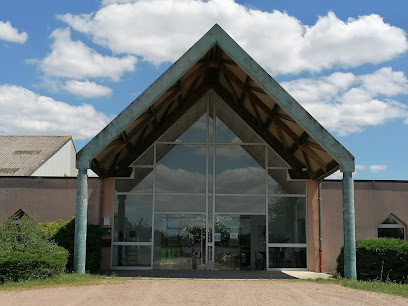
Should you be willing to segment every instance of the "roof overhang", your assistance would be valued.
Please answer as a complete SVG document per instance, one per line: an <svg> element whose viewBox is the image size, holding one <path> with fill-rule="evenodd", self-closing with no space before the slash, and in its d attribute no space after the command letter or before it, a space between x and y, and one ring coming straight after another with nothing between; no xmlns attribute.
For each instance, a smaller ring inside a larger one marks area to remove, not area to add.
<svg viewBox="0 0 408 306"><path fill-rule="evenodd" d="M302 178L321 179L338 170L355 172L354 157L261 67L219 26L215 25L155 82L135 100L97 135L77 154L77 168L90 168L101 176L128 176L131 172L129 165L185 114L207 93L212 90L285 160L291 167L290 174L292 178Z"/></svg>

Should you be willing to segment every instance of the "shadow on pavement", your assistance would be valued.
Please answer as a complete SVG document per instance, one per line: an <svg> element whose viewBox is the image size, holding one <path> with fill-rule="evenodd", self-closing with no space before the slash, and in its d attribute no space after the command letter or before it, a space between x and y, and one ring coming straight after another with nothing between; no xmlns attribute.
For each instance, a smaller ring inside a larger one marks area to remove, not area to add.
<svg viewBox="0 0 408 306"><path fill-rule="evenodd" d="M206 279L298 279L285 273L280 271L273 271L269 272L265 271L194 271L172 270L152 270L142 271L116 270L111 272L111 274L121 277L132 277L155 278L183 278Z"/></svg>

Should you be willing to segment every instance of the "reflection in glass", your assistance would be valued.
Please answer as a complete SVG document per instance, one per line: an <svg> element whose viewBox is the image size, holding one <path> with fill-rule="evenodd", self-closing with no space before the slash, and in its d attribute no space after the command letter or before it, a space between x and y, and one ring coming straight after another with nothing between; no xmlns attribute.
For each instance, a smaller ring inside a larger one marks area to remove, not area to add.
<svg viewBox="0 0 408 306"><path fill-rule="evenodd" d="M273 150L268 146L267 145L268 155L268 167L278 167L289 168L288 164Z"/></svg>
<svg viewBox="0 0 408 306"><path fill-rule="evenodd" d="M172 269L201 270L205 269L205 215L162 214L156 214L155 219L154 260L154 267L160 269Z"/></svg>
<svg viewBox="0 0 408 306"><path fill-rule="evenodd" d="M113 245L113 257L112 266L130 266L147 267L151 267L151 246L125 246Z"/></svg>
<svg viewBox="0 0 408 306"><path fill-rule="evenodd" d="M155 212L201 212L205 213L206 209L206 203L205 196L162 196L156 195Z"/></svg>
<svg viewBox="0 0 408 306"><path fill-rule="evenodd" d="M299 248L269 247L269 268L307 268L306 257L306 248Z"/></svg>
<svg viewBox="0 0 408 306"><path fill-rule="evenodd" d="M134 192L153 193L153 167L149 168L134 168L133 173L134 178L124 179L115 179L115 192L128 192L132 193Z"/></svg>
<svg viewBox="0 0 408 306"><path fill-rule="evenodd" d="M154 160L154 149L152 145L151 147L144 152L135 162L133 162L132 166L138 166L151 165L152 167Z"/></svg>
<svg viewBox="0 0 408 306"><path fill-rule="evenodd" d="M237 197L221 196L217 196L216 199L216 212L229 213L265 213L266 210L265 197L249 197L241 196Z"/></svg>
<svg viewBox="0 0 408 306"><path fill-rule="evenodd" d="M216 215L214 239L215 249L215 266L217 269L228 270L261 270L265 269L266 256L265 243L266 238L265 234L266 226L266 221L265 216L248 216L226 215Z"/></svg>
<svg viewBox="0 0 408 306"><path fill-rule="evenodd" d="M200 101L185 115L163 135L159 140L159 142L206 142L206 128L207 124L206 119L207 118L206 111L207 106L205 97Z"/></svg>
<svg viewBox="0 0 408 306"><path fill-rule="evenodd" d="M152 196L126 195L117 195L114 207L114 225L113 242L147 242L151 241L152 231L152 203L153 199Z"/></svg>
<svg viewBox="0 0 408 306"><path fill-rule="evenodd" d="M205 193L206 167L206 145L163 145L157 145L157 150L158 154L157 158L156 175L156 192L177 193Z"/></svg>
<svg viewBox="0 0 408 306"><path fill-rule="evenodd" d="M306 223L305 219L306 213L306 197L269 197L268 206L268 217L269 223L268 227L269 231L269 243L306 243Z"/></svg>
<svg viewBox="0 0 408 306"><path fill-rule="evenodd" d="M216 145L216 193L229 194L239 193L260 194L264 194L266 190L265 187L265 171L263 167L263 161L256 160L256 155L252 152L251 148L256 146L219 145ZM258 146L261 147L265 150L265 146Z"/></svg>
<svg viewBox="0 0 408 306"><path fill-rule="evenodd" d="M228 105L216 96L215 106L216 118L216 142L236 142L259 143L264 143L261 139L235 112L230 109Z"/></svg>
<svg viewBox="0 0 408 306"><path fill-rule="evenodd" d="M305 181L288 181L287 169L268 169L268 194L306 194L306 185Z"/></svg>

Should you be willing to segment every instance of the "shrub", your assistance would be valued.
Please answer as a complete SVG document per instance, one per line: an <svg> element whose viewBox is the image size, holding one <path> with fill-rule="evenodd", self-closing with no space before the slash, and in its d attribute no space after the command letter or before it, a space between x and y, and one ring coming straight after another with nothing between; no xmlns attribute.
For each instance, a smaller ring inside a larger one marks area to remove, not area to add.
<svg viewBox="0 0 408 306"><path fill-rule="evenodd" d="M17 223L12 220L5 220L0 226L0 282L27 280L55 276L63 273L67 262L68 252L63 248L58 246L54 243L47 240L36 222L26 217L24 217Z"/></svg>
<svg viewBox="0 0 408 306"><path fill-rule="evenodd" d="M60 220L55 222L43 223L41 225L42 231L46 237L55 241L60 246L68 250L69 254L68 261L66 267L66 271L73 271L74 249L75 225L75 219L68 220L70 221ZM99 271L100 265L101 243L101 231L100 226L96 225L88 224L87 229L86 258L86 270L95 273Z"/></svg>
<svg viewBox="0 0 408 306"><path fill-rule="evenodd" d="M408 242L403 240L387 238L378 238L380 239L356 240L357 279L362 280L372 280L404 282L408 282ZM344 247L342 246L341 251L337 259L337 272L344 276Z"/></svg>

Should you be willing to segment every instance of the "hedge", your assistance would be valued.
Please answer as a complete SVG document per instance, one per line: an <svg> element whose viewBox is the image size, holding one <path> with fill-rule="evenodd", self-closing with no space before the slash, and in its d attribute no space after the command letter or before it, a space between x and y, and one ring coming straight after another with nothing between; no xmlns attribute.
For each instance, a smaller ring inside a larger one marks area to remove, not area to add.
<svg viewBox="0 0 408 306"><path fill-rule="evenodd" d="M36 222L24 217L17 223L12 220L5 220L0 227L0 283L11 281L18 281L49 277L58 275L64 272L65 266L67 262L68 252L63 248L58 246L54 243L47 240Z"/></svg>
<svg viewBox="0 0 408 306"><path fill-rule="evenodd" d="M54 222L44 223L40 224L42 231L47 238L55 241L60 246L68 250L69 254L68 261L66 267L66 271L73 271L73 263L75 228L75 218L68 221L62 220ZM88 224L87 229L86 258L86 270L92 273L98 272L100 268L101 244L102 236L100 226L96 225Z"/></svg>
<svg viewBox="0 0 408 306"><path fill-rule="evenodd" d="M388 238L378 238L380 239L356 240L357 279L362 280L370 280L391 281L408 283L408 242L403 240ZM340 253L337 259L337 272L344 277L344 247L342 246Z"/></svg>

